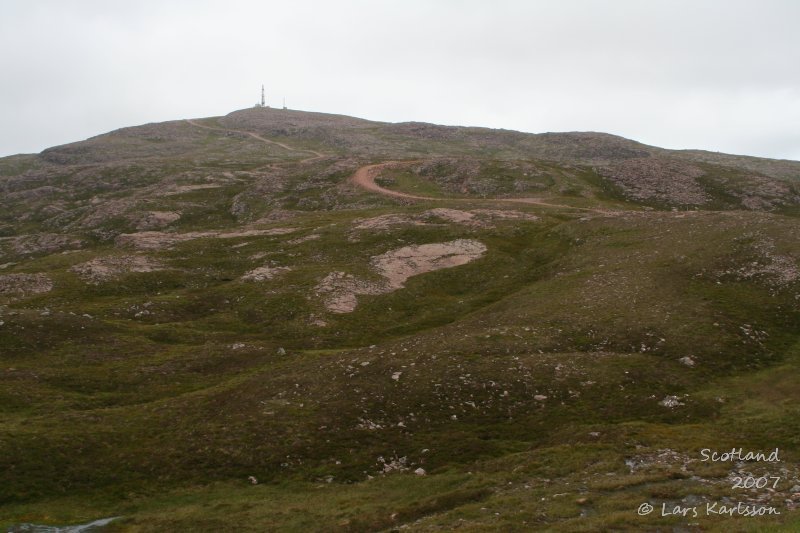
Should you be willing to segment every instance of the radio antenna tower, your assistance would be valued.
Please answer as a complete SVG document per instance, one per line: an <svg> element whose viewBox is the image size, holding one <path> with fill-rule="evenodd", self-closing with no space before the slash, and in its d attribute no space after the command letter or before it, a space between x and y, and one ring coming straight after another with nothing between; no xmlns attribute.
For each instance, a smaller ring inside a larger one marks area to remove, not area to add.
<svg viewBox="0 0 800 533"><path fill-rule="evenodd" d="M261 100L261 108L266 107L265 104L265 93L264 86L262 83Z"/></svg>

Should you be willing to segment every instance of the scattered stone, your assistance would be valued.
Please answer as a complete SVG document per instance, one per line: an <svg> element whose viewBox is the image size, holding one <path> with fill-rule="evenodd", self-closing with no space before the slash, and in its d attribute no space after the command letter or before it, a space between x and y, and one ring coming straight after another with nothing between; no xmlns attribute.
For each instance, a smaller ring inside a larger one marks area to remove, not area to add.
<svg viewBox="0 0 800 533"><path fill-rule="evenodd" d="M377 462L382 465L381 468L383 473L386 474L393 472L400 472L408 470L407 463L407 457L396 457L390 459L392 460L386 461L382 456L377 458Z"/></svg>
<svg viewBox="0 0 800 533"><path fill-rule="evenodd" d="M683 402L679 401L678 397L673 395L668 395L658 404L670 408L676 408L674 407L685 405Z"/></svg>
<svg viewBox="0 0 800 533"><path fill-rule="evenodd" d="M132 219L137 230L148 230L159 229L167 226L180 219L180 214L176 212L166 211L149 211L133 216Z"/></svg>
<svg viewBox="0 0 800 533"><path fill-rule="evenodd" d="M145 231L137 233L123 234L116 237L115 242L117 246L130 246L141 249L161 249L168 248L178 243L201 238L215 238L224 239L231 238L252 237L287 234L296 230L292 228L274 228L270 229L249 229L227 232L214 231L179 233L172 233L152 231Z"/></svg>
<svg viewBox="0 0 800 533"><path fill-rule="evenodd" d="M535 215L521 211L511 210L483 209L476 209L471 212L481 218L485 218L507 220L514 220L535 221L539 220L539 217Z"/></svg>
<svg viewBox="0 0 800 533"><path fill-rule="evenodd" d="M70 269L80 276L85 281L92 284L97 284L111 280L123 274L149 272L164 270L163 265L156 260L146 256L140 255L125 255L121 256L115 256L99 257L86 262L74 266Z"/></svg>
<svg viewBox="0 0 800 533"><path fill-rule="evenodd" d="M39 234L24 235L16 237L12 240L12 245L16 253L21 254L46 253L51 253L62 250L80 248L83 244L81 240L67 235L43 233Z"/></svg>
<svg viewBox="0 0 800 533"><path fill-rule="evenodd" d="M202 184L178 185L174 186L170 189L161 193L166 196L181 194L194 191L199 190L219 188L223 186L219 184L209 183L204 183Z"/></svg>
<svg viewBox="0 0 800 533"><path fill-rule="evenodd" d="M690 367L694 367L696 363L693 358L689 356L684 356L686 357L682 357L679 361L686 366Z"/></svg>
<svg viewBox="0 0 800 533"><path fill-rule="evenodd" d="M776 288L783 288L800 279L800 270L797 259L789 255L778 253L773 240L757 234L749 234L744 237L758 238L751 248L758 258L756 261L750 261L737 268L732 267L725 270L716 271L717 279L730 278L738 281L755 279L760 280Z"/></svg>
<svg viewBox="0 0 800 533"><path fill-rule="evenodd" d="M621 188L626 196L635 200L652 200L681 205L701 205L711 200L697 179L705 175L704 169L695 165L675 159L659 157L629 158L598 169L601 173L606 178Z"/></svg>
<svg viewBox="0 0 800 533"><path fill-rule="evenodd" d="M310 315L309 320L310 325L318 327L326 327L328 324L325 320L315 315Z"/></svg>
<svg viewBox="0 0 800 533"><path fill-rule="evenodd" d="M311 234L306 236L294 239L287 241L288 244L295 245L314 240L318 239L322 236L318 234Z"/></svg>
<svg viewBox="0 0 800 533"><path fill-rule="evenodd" d="M426 475L426 471L423 468L419 467L421 468L417 468L414 472L417 476L424 476Z"/></svg>
<svg viewBox="0 0 800 533"><path fill-rule="evenodd" d="M440 218L456 224L471 225L475 224L474 220L475 214L471 212L447 208L435 208L425 212L423 216Z"/></svg>
<svg viewBox="0 0 800 533"><path fill-rule="evenodd" d="M270 280L283 273L290 271L291 267L279 267L261 266L263 267L258 267L244 274L240 279L244 281L261 282Z"/></svg>
<svg viewBox="0 0 800 533"><path fill-rule="evenodd" d="M413 216L400 214L388 214L359 220L353 226L353 230L384 230L388 229L392 226L401 225L425 225L425 223Z"/></svg>
<svg viewBox="0 0 800 533"><path fill-rule="evenodd" d="M369 430L372 431L376 430L383 429L383 426L370 420L361 418L356 426L357 429Z"/></svg>
<svg viewBox="0 0 800 533"><path fill-rule="evenodd" d="M0 295L10 294L24 296L49 292L53 287L53 282L47 275L40 273L28 274L21 273L17 274L12 274L0 275Z"/></svg>
<svg viewBox="0 0 800 533"><path fill-rule="evenodd" d="M248 480L252 485L256 485L258 484L258 480L254 476L250 476L249 475Z"/></svg>
<svg viewBox="0 0 800 533"><path fill-rule="evenodd" d="M438 219L451 223L471 227L488 228L493 226L492 221L496 219L507 220L525 220L534 221L539 219L534 215L520 211L488 209L478 209L467 211L448 208L435 208L416 215L398 214L387 214L356 221L353 227L353 231L364 230L387 230L394 226L425 226L442 225L435 220Z"/></svg>
<svg viewBox="0 0 800 533"><path fill-rule="evenodd" d="M538 395L534 395L534 399L538 401L543 401L547 399L548 398L546 395L536 394Z"/></svg>

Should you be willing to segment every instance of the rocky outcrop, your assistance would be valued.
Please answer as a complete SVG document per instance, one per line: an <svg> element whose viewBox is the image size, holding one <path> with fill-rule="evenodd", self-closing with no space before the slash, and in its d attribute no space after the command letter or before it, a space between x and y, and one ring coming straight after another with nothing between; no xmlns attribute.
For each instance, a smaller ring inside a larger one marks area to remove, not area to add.
<svg viewBox="0 0 800 533"><path fill-rule="evenodd" d="M159 262L150 257L139 255L127 255L123 256L118 256L100 257L74 266L70 269L81 277L81 278L90 283L95 284L111 280L127 273L137 273L158 271L164 269L163 265Z"/></svg>
<svg viewBox="0 0 800 533"><path fill-rule="evenodd" d="M653 201L675 205L702 205L711 199L697 180L706 173L700 167L685 162L663 158L638 158L622 161L601 169L600 173L623 191L624 195L633 200L642 201Z"/></svg>
<svg viewBox="0 0 800 533"><path fill-rule="evenodd" d="M6 295L25 296L49 292L53 287L53 282L47 275L40 273L35 273L31 274L25 273L0 275L0 295Z"/></svg>
<svg viewBox="0 0 800 533"><path fill-rule="evenodd" d="M357 295L374 295L388 293L401 288L410 277L437 270L463 265L481 257L486 251L485 245L475 240L459 239L449 242L407 246L371 258L371 266L383 279L379 281L363 280L344 272L332 272L319 282L315 290L323 299L327 309L335 313L350 313L357 307Z"/></svg>

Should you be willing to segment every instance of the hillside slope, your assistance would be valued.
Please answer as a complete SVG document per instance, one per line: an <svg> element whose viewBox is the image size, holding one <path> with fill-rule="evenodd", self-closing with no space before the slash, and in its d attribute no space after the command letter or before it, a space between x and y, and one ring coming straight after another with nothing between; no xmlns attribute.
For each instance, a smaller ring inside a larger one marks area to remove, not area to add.
<svg viewBox="0 0 800 533"><path fill-rule="evenodd" d="M36 154L0 158L0 525L69 524L116 516L108 531L238 531L519 530L588 531L797 529L800 494L800 163L691 151L671 151L600 133L526 133L414 123L389 124L335 115L251 108L220 117L130 127ZM643 501L656 506L771 505L782 514L761 517L636 514ZM701 449L780 450L781 463L701 461ZM780 478L768 488L734 489L734 479L751 475Z"/></svg>

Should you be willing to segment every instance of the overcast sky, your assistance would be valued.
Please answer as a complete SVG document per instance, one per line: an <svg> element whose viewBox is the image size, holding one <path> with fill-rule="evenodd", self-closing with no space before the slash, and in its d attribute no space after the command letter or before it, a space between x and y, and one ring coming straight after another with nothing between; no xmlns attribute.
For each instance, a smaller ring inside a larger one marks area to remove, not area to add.
<svg viewBox="0 0 800 533"><path fill-rule="evenodd" d="M455 125L473 125L529 131L605 131L667 148L694 148L800 160L800 0L329 0L325 1L169 0L0 0L0 155L40 151L46 147L82 139L120 127L174 119L220 115L255 104L265 83L269 105L278 106L285 95L288 108L344 114L385 121L422 121Z"/></svg>

